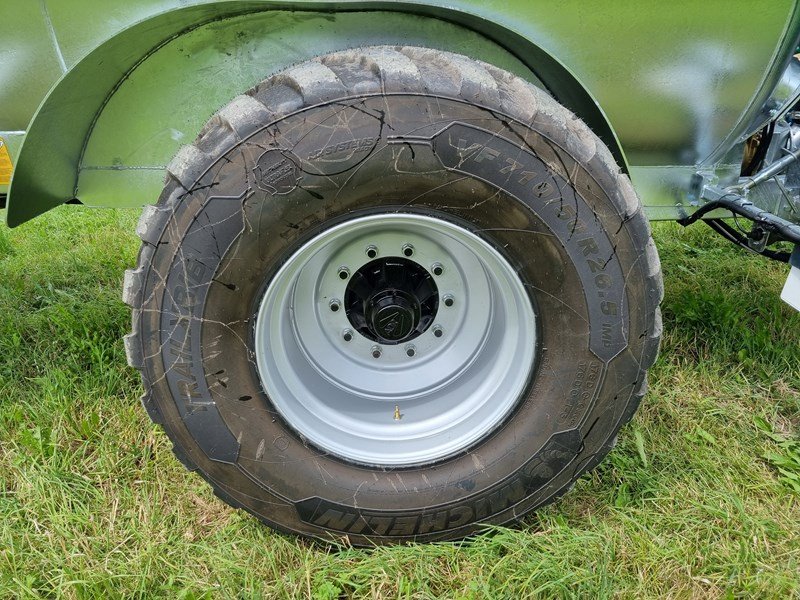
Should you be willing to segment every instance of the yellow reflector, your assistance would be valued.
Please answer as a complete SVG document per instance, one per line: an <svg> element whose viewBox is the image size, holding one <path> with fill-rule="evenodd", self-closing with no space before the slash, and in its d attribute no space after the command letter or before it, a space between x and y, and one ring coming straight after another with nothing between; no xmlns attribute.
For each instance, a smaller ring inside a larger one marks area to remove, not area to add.
<svg viewBox="0 0 800 600"><path fill-rule="evenodd" d="M10 183L12 170L12 164L8 150L6 145L2 138L0 138L0 185L6 185Z"/></svg>

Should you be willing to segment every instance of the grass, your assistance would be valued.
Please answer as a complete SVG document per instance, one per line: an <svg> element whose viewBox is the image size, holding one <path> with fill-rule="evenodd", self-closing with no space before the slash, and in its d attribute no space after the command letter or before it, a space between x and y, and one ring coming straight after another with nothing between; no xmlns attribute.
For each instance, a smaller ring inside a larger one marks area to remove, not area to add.
<svg viewBox="0 0 800 600"><path fill-rule="evenodd" d="M800 596L800 496L795 485L800 474L800 317L777 299L787 268L735 250L699 225L687 231L666 223L654 231L666 273L665 330L661 357L652 371L650 395L608 459L560 502L533 515L519 529L496 529L467 543L333 551L270 531L249 516L219 503L199 477L188 475L172 456L165 436L150 424L138 402L140 387L136 373L125 366L121 337L129 329L129 313L119 300L123 268L133 264L138 245L132 233L137 215L126 211L95 211L66 206L16 230L0 230L0 597L95 597L436 598L612 597L783 598Z"/></svg>

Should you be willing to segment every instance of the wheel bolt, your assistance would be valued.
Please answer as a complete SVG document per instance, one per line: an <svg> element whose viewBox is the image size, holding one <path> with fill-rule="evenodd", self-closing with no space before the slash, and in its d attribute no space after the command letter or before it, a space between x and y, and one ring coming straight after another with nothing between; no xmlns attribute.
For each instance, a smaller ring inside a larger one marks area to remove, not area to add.
<svg viewBox="0 0 800 600"><path fill-rule="evenodd" d="M380 358L382 354L382 350L380 346L374 345L371 350L372 357L376 359Z"/></svg>
<svg viewBox="0 0 800 600"><path fill-rule="evenodd" d="M443 330L441 326L439 325L435 325L432 330L435 337L442 337L443 335Z"/></svg>
<svg viewBox="0 0 800 600"><path fill-rule="evenodd" d="M405 350L408 357L414 357L416 353L416 349L414 345L410 344L405 347Z"/></svg>
<svg viewBox="0 0 800 600"><path fill-rule="evenodd" d="M350 342L353 338L353 334L352 330L348 329L345 329L342 334L343 340L346 342Z"/></svg>
<svg viewBox="0 0 800 600"><path fill-rule="evenodd" d="M454 303L454 298L453 296L448 294L444 297L443 301L446 307L452 307Z"/></svg>
<svg viewBox="0 0 800 600"><path fill-rule="evenodd" d="M373 259L377 257L378 253L378 251L377 247L373 245L369 245L366 249L365 251L368 258Z"/></svg>
<svg viewBox="0 0 800 600"><path fill-rule="evenodd" d="M334 312L337 312L340 308L340 301L337 299L332 299L329 304L330 310Z"/></svg>
<svg viewBox="0 0 800 600"><path fill-rule="evenodd" d="M414 254L414 249L413 245L409 244L405 244L402 248L402 252L404 256L409 257L410 257Z"/></svg>
<svg viewBox="0 0 800 600"><path fill-rule="evenodd" d="M338 271L339 278L343 280L346 280L349 276L350 272L348 268L346 267L340 267Z"/></svg>
<svg viewBox="0 0 800 600"><path fill-rule="evenodd" d="M432 265L431 270L434 275L439 276L443 274L443 267L440 262L439 264L438 262Z"/></svg>

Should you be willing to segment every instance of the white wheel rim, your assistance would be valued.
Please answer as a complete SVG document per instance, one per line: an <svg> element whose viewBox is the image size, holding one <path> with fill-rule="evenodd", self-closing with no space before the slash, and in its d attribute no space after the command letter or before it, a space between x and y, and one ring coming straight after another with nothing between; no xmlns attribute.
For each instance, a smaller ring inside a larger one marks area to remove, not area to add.
<svg viewBox="0 0 800 600"><path fill-rule="evenodd" d="M370 465L407 466L436 461L463 451L493 431L512 411L526 388L534 365L536 341L535 315L531 301L513 266L486 241L466 229L438 218L412 214L380 214L354 219L326 230L295 252L272 279L260 303L255 328L255 359L263 388L283 419L299 434L317 447L349 461ZM378 343L355 330L346 309L332 310L332 302L343 303L350 277L342 279L343 266L350 276L372 260L365 251L372 247L379 257L401 257L405 246L414 247L410 260L429 271L439 264L443 272L433 276L440 300L431 325L413 339L392 344ZM444 297L452 297L452 306L445 306Z"/></svg>

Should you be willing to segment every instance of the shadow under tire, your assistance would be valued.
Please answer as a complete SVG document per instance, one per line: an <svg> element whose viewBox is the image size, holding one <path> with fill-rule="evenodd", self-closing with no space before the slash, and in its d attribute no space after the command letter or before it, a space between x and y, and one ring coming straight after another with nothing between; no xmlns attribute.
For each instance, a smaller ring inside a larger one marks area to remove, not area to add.
<svg viewBox="0 0 800 600"><path fill-rule="evenodd" d="M656 359L660 334L661 271L646 217L628 179L601 141L574 115L527 82L484 63L450 53L411 47L374 47L325 55L274 75L221 109L169 165L166 186L156 205L146 208L136 230L143 242L136 268L125 273L124 299L133 309L133 332L124 339L130 364L142 372L147 412L167 433L181 462L204 477L224 501L247 510L277 529L328 541L347 540L354 545L456 539L479 530L481 524L506 524L561 495L612 448L619 429L631 418L646 388L646 371Z"/></svg>

